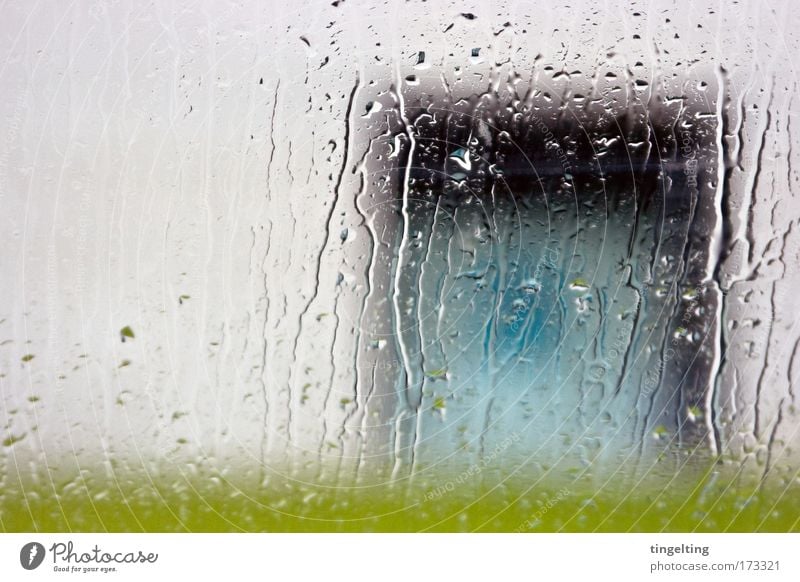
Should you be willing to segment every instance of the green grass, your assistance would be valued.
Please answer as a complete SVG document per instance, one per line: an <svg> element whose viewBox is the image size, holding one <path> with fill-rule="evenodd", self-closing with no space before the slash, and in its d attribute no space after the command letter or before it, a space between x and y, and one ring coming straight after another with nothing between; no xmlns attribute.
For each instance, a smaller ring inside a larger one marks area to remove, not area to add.
<svg viewBox="0 0 800 582"><path fill-rule="evenodd" d="M100 478L90 471L81 478L51 484L44 478L23 485L7 476L0 504L0 525L4 531L85 532L218 532L255 531L278 532L415 532L419 531L644 532L800 532L800 486L796 479L766 486L746 480L736 471L711 465L705 470L686 470L640 482L575 479L538 483L533 480L508 480L487 469L476 474L428 477L425 483L342 487L326 487L271 477L266 485L256 485L251 478L237 481L217 474L193 473L191 477L180 475L114 474Z"/></svg>

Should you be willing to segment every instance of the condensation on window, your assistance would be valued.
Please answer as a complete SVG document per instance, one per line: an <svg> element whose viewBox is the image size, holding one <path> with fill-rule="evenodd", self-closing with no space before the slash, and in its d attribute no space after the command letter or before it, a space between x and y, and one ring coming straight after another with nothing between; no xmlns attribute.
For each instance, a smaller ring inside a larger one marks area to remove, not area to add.
<svg viewBox="0 0 800 582"><path fill-rule="evenodd" d="M796 23L791 5L634 2L622 9L578 2L567 6L504 2L341 2L299 7L286 3L40 6L12 2L5 19L0 168L2 208L0 302L1 489L48 499L88 490L90 500L131 483L164 481L181 493L200 480L240 492L274 490L300 483L301 496L324 496L326 488L377 487L410 502L454 482L478 490L541 482L631 490L652 474L665 483L695 464L787 488L798 484L798 342L794 304L798 260Z"/></svg>

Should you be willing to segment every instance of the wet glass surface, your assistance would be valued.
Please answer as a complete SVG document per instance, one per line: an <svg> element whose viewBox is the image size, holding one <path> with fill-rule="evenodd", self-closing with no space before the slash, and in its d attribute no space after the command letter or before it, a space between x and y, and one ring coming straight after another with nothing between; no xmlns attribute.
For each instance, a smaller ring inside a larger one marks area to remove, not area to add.
<svg viewBox="0 0 800 582"><path fill-rule="evenodd" d="M788 1L768 7L693 3L691 10L642 1L624 9L503 3L381 3L340 1L303 9L275 4L36 6L10 4L4 30L0 135L0 266L0 526L6 530L574 530L796 530L798 526L798 342L794 298L798 262L796 20Z"/></svg>

